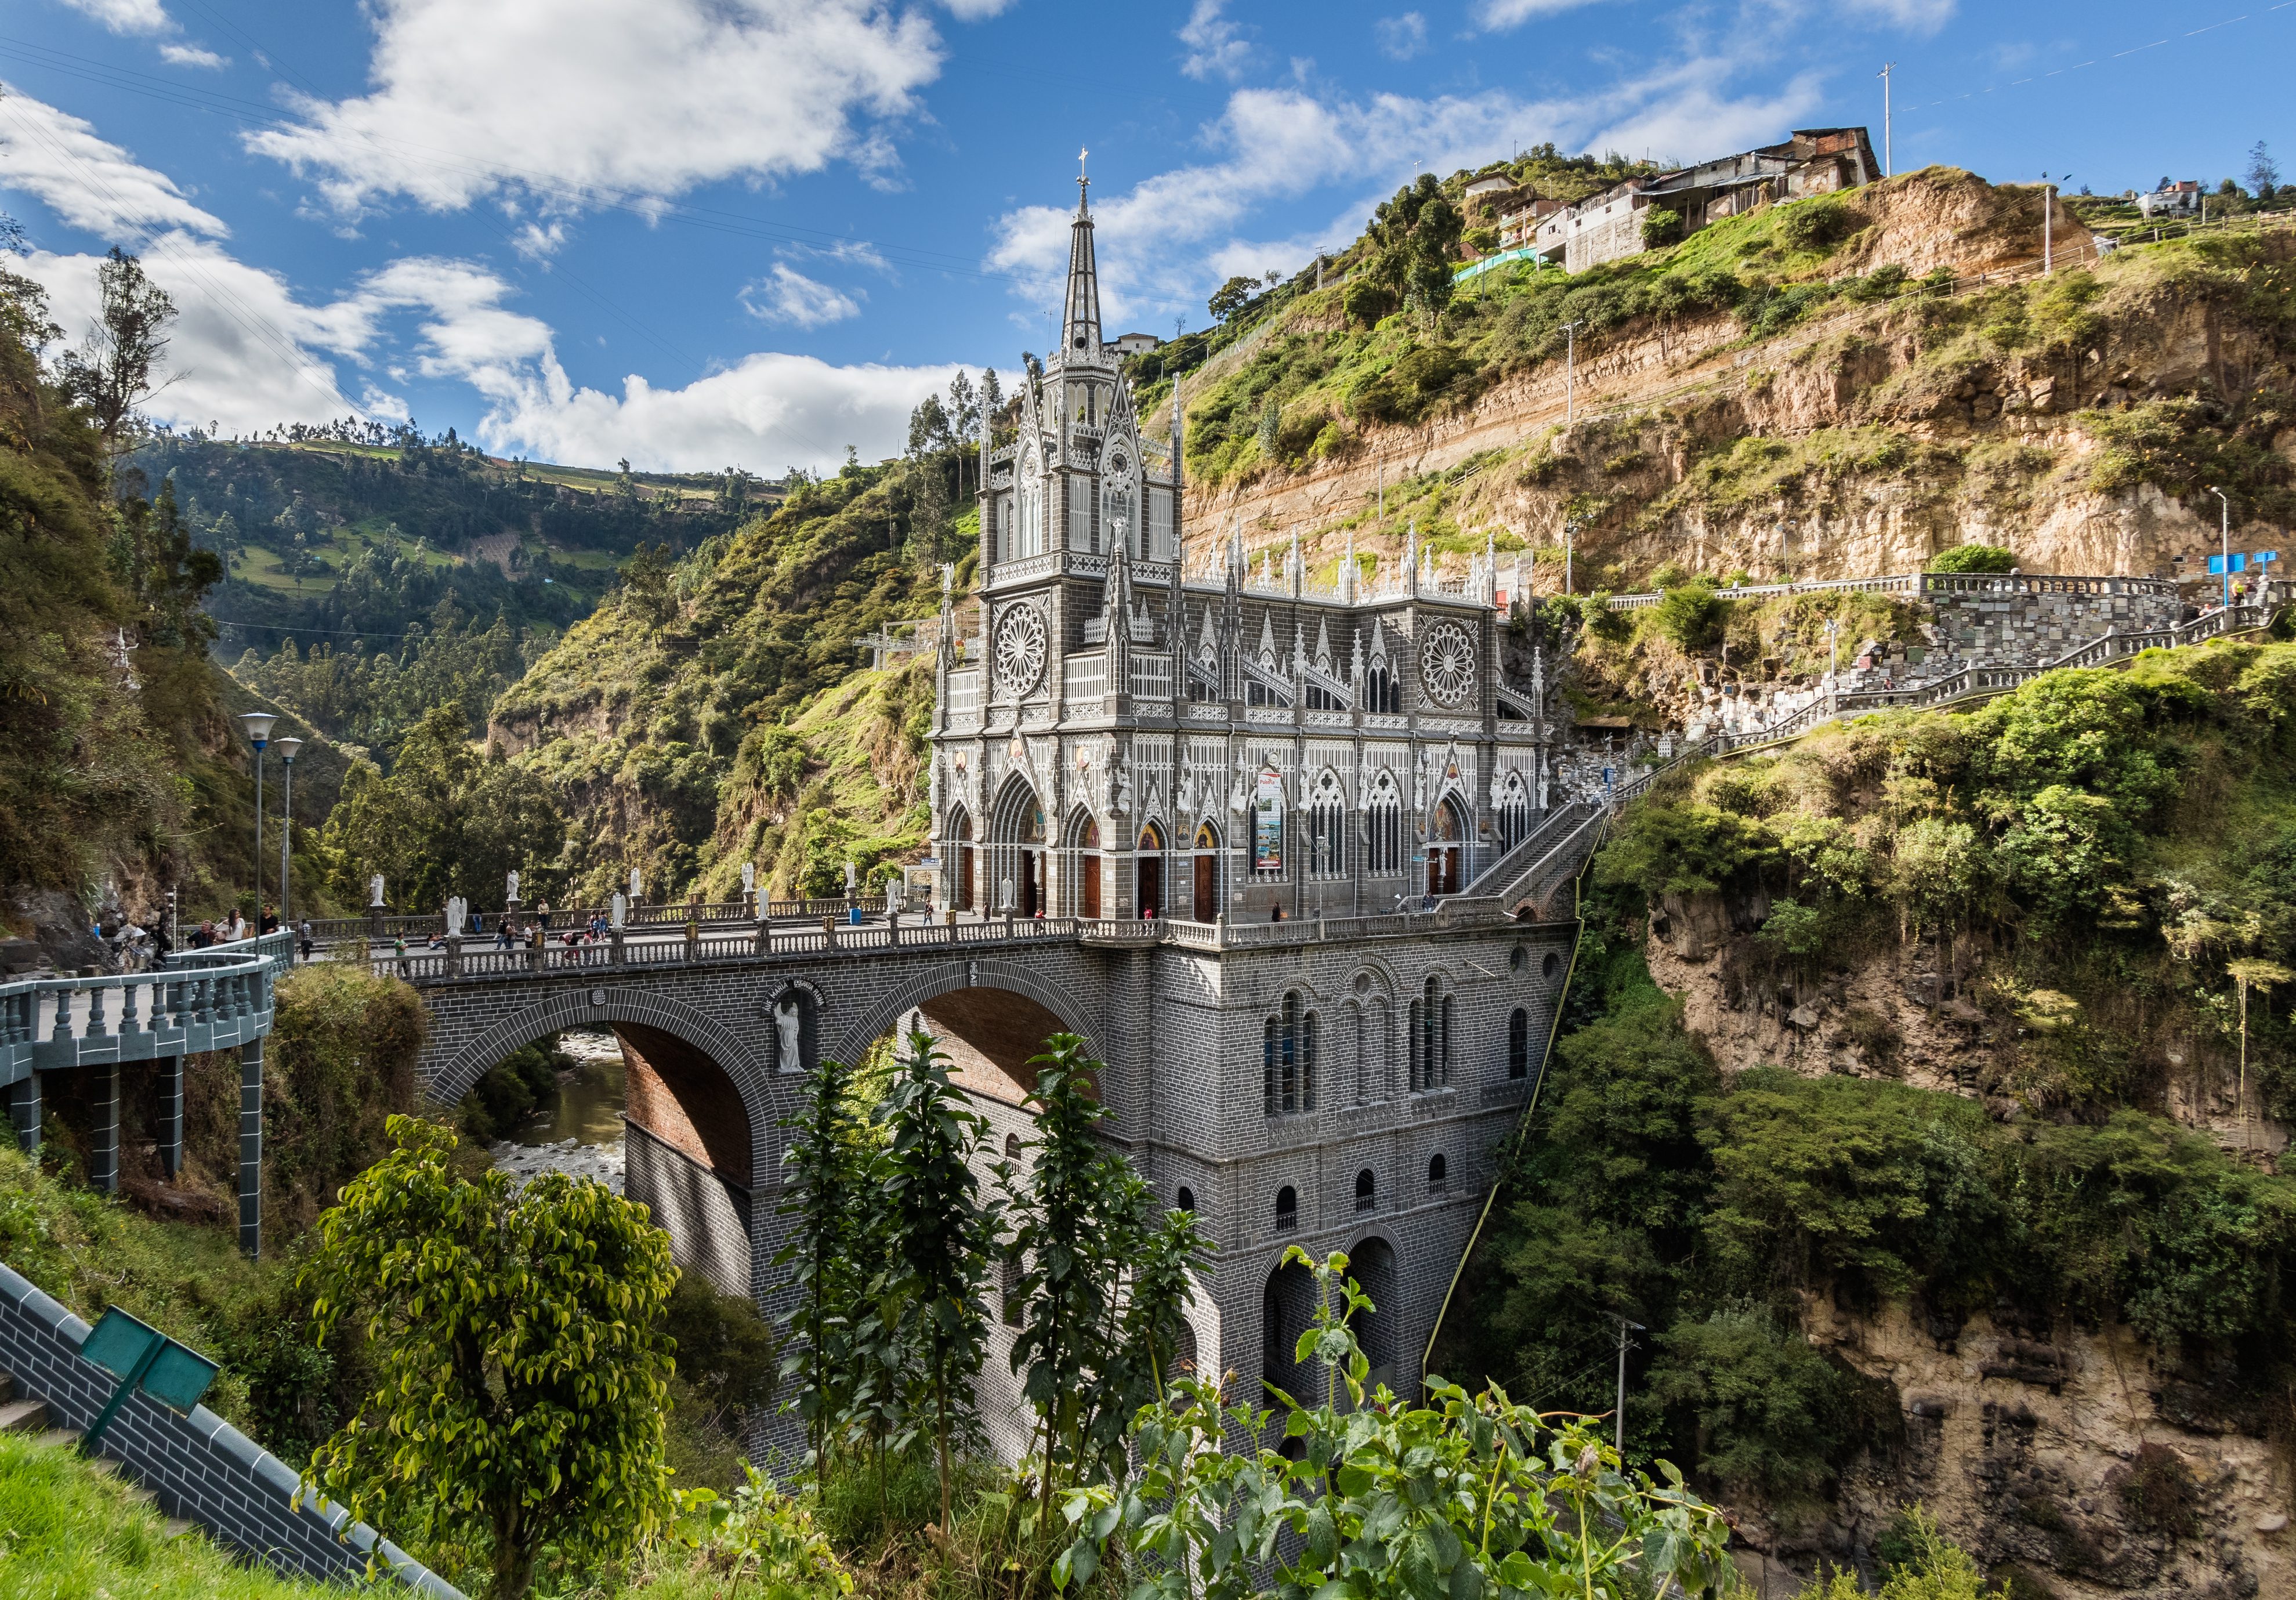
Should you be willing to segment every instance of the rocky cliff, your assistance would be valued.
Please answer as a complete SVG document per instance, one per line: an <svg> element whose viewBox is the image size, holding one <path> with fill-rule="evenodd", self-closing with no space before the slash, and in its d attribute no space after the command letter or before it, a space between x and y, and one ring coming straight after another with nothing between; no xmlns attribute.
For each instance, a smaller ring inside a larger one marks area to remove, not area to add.
<svg viewBox="0 0 2296 1600"><path fill-rule="evenodd" d="M1188 505L1195 529L1241 524L1255 544L1300 532L1326 559L1346 544L1391 554L1411 519L1456 562L1494 537L1538 554L1543 586L1558 583L1564 522L1577 521L1577 587L1630 587L1662 562L1696 571L1835 577L1909 570L1935 551L1968 541L2010 545L2030 570L2176 574L2217 546L2216 482L2234 490L2234 546L2269 538L2287 523L2296 442L2290 288L2296 287L2296 236L2273 226L2127 247L2099 258L2089 233L2058 212L2053 275L2040 275L2040 193L1934 168L1853 192L1815 244L1794 242L1797 203L1723 223L1676 247L1564 282L1552 272L1477 285L1432 327L1398 316L1369 332L1347 331L1316 295L1191 379L1192 418L1274 416L1252 447L1201 459ZM1424 391L1420 415L1392 421L1395 373L1415 372ZM1553 327L1578 319L1575 362Z"/></svg>

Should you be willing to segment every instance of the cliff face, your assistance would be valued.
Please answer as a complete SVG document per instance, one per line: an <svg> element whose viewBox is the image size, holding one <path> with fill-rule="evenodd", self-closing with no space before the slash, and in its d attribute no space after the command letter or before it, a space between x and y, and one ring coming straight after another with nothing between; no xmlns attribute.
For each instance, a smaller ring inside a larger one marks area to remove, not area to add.
<svg viewBox="0 0 2296 1600"><path fill-rule="evenodd" d="M2234 545L2286 525L2296 435L2289 299L2296 236L2281 230L2128 248L2098 260L2088 233L2059 215L2054 275L2040 276L2038 194L1933 168L1853 193L1850 235L1830 253L1774 281L1766 272L1775 243L1718 238L1669 272L1727 307L1640 315L1578 339L1576 363L1491 354L1511 315L1502 289L1460 313L1461 330L1431 335L1479 366L1415 425L1382 424L1341 394L1332 435L1304 456L1254 461L1190 490L1195 529L1241 525L1262 540L1300 529L1319 556L1336 556L1352 532L1358 547L1392 553L1409 518L1462 558L1488 533L1559 567L1563 521L1578 518L1577 587L1631 587L1661 562L1712 573L1841 577L1913 570L1934 551L1968 541L2011 545L2031 570L2172 574L2218 547L2218 505L2204 486L2236 475ZM1196 382L1218 394L1277 362L1284 341L1331 353L1352 337L1324 328L1325 308L1308 302L1257 348ZM1765 333L1797 294L1815 308ZM1267 393L1294 413L1280 380Z"/></svg>

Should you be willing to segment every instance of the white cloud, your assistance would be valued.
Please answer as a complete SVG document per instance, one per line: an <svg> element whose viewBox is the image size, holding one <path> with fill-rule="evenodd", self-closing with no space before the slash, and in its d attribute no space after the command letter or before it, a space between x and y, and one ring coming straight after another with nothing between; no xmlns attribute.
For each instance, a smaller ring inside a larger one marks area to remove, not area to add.
<svg viewBox="0 0 2296 1600"><path fill-rule="evenodd" d="M1891 23L1912 33L1933 34L1955 15L1956 9L1956 0L1850 0L1849 10Z"/></svg>
<svg viewBox="0 0 2296 1600"><path fill-rule="evenodd" d="M173 31L175 25L158 0L62 0L63 4L94 20L115 34L152 34Z"/></svg>
<svg viewBox="0 0 2296 1600"><path fill-rule="evenodd" d="M315 307L299 302L283 279L238 262L212 242L176 232L144 242L142 258L147 275L174 299L178 313L161 365L169 383L146 408L155 419L187 427L220 423L226 432L257 431L282 422L330 420L355 410L338 388L335 365L324 352L348 356L374 335L371 317L355 303ZM37 253L13 265L48 291L56 319L75 342L96 320L98 255Z"/></svg>
<svg viewBox="0 0 2296 1600"><path fill-rule="evenodd" d="M1185 75L1201 81L1218 76L1232 81L1241 76L1249 61L1252 48L1240 28L1223 15L1226 0L1195 0L1187 21L1177 36L1187 50L1181 67Z"/></svg>
<svg viewBox="0 0 2296 1600"><path fill-rule="evenodd" d="M660 198L731 176L762 179L816 170L841 157L882 171L892 152L871 121L903 117L940 68L940 42L928 20L864 0L527 0L471 6L460 0L377 0L370 11L378 30L368 94L336 102L300 101L300 127L247 134L249 146L315 176L330 204L350 211L392 194L447 210L502 190L530 189L563 207L594 189Z"/></svg>
<svg viewBox="0 0 2296 1600"><path fill-rule="evenodd" d="M160 46L160 53L163 60L172 65L214 70L218 70L230 64L228 58L202 46L169 43Z"/></svg>
<svg viewBox="0 0 2296 1600"><path fill-rule="evenodd" d="M1480 0L1472 8L1472 14L1477 26L1488 31L1501 31L1515 28L1535 18L1557 14L1604 0Z"/></svg>
<svg viewBox="0 0 2296 1600"><path fill-rule="evenodd" d="M783 263L775 263L769 276L746 286L741 292L742 304L752 315L767 323L785 323L810 330L858 315L859 306L852 297L797 272Z"/></svg>
<svg viewBox="0 0 2296 1600"><path fill-rule="evenodd" d="M574 463L609 462L624 456L650 470L707 471L735 462L766 472L793 464L825 472L841 464L849 443L868 462L896 455L906 446L909 411L927 394L944 390L958 367L833 366L809 357L761 352L680 389L660 390L636 373L624 378L621 396L572 385L554 361L520 371L489 398L495 402L478 431L488 449Z"/></svg>
<svg viewBox="0 0 2296 1600"><path fill-rule="evenodd" d="M99 137L91 124L0 84L0 186L35 195L64 222L114 242L127 243L164 230L177 229L220 236L229 232L221 220L195 204L168 176L135 162L127 151Z"/></svg>
<svg viewBox="0 0 2296 1600"><path fill-rule="evenodd" d="M1408 12L1398 16L1379 19L1374 25L1374 35L1382 53L1397 61L1406 61L1424 52L1427 46L1427 30L1424 17L1417 12Z"/></svg>

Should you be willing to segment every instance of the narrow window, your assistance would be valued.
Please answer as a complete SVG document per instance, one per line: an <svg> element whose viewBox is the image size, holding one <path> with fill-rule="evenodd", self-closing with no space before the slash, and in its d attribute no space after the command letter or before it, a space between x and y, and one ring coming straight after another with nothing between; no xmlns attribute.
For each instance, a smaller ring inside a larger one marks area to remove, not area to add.
<svg viewBox="0 0 2296 1600"><path fill-rule="evenodd" d="M1316 1077L1319 1044L1319 1016L1311 1013L1304 1019L1300 1059L1300 1085L1301 1110L1311 1112L1316 1109Z"/></svg>
<svg viewBox="0 0 2296 1600"><path fill-rule="evenodd" d="M1263 1053L1265 1114L1274 1116L1278 1109L1278 1085L1277 1064L1278 1045L1278 1023L1276 1018L1269 1017L1264 1024Z"/></svg>
<svg viewBox="0 0 2296 1600"><path fill-rule="evenodd" d="M1512 1012L1509 1023L1508 1056L1508 1077L1517 1080L1527 1077L1529 1060L1529 1020L1526 1009L1517 1008Z"/></svg>
<svg viewBox="0 0 2296 1600"><path fill-rule="evenodd" d="M1355 1210L1359 1212L1374 1210L1376 1203L1374 1175L1369 1168L1358 1172L1355 1181Z"/></svg>
<svg viewBox="0 0 2296 1600"><path fill-rule="evenodd" d="M1431 1157L1427 1170L1427 1182L1431 1194L1440 1194L1446 1192L1447 1180L1447 1171L1446 1157L1439 1153Z"/></svg>
<svg viewBox="0 0 2296 1600"><path fill-rule="evenodd" d="M1279 1232L1295 1231L1298 1225L1298 1200L1296 1191L1292 1186L1285 1186L1279 1189L1275 1203L1275 1229Z"/></svg>

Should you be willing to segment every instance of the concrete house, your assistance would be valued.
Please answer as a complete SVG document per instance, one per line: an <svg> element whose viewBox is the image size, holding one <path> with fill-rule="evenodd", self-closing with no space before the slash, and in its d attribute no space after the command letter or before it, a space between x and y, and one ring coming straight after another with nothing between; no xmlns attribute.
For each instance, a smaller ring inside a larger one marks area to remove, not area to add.
<svg viewBox="0 0 2296 1600"><path fill-rule="evenodd" d="M1796 130L1787 141L1646 177L1634 177L1550 215L1535 229L1535 247L1543 258L1573 272L1641 252L1645 213L1661 208L1679 216L1684 234L1763 205L1849 189L1873 181L1881 172L1866 127Z"/></svg>

